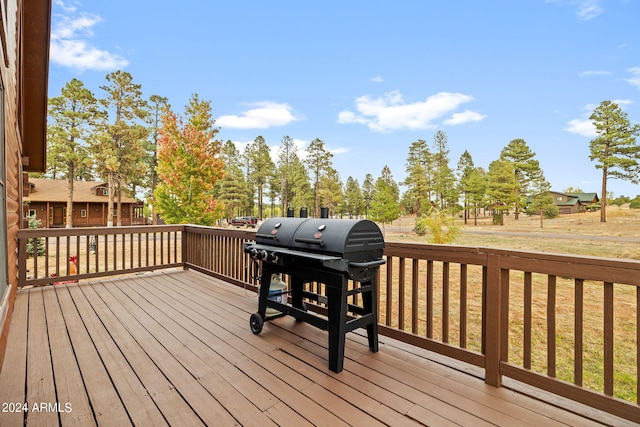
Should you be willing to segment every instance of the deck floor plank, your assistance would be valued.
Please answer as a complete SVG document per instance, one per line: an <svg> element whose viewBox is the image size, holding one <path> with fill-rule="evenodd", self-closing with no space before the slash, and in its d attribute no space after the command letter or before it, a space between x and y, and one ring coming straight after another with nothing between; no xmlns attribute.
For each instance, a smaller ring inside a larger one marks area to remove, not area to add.
<svg viewBox="0 0 640 427"><path fill-rule="evenodd" d="M59 420L57 411L40 410L43 405L56 402L56 397L52 363L49 348L49 338L46 325L46 316L42 292L34 291L29 294L29 312L27 346L27 368L26 401L28 408L26 415L26 425L31 426L45 426L57 424Z"/></svg>
<svg viewBox="0 0 640 427"><path fill-rule="evenodd" d="M532 425L596 426L602 424L510 390L488 386L480 378L438 363L424 351L382 336L378 353L370 352L365 332L358 330L347 335L344 369L339 375L328 370L327 333L288 316L265 323L263 333L254 336L249 327L249 315L257 310L256 294L193 271L176 271L18 291L4 362L0 375L0 401L31 401L54 402L77 397L91 404L89 410L76 399L71 419L59 414L27 413L27 425L71 425L89 415L86 425L191 425L374 426L378 425L497 426ZM23 425L23 413L0 413L0 425ZM116 406L114 414L103 414L104 407Z"/></svg>
<svg viewBox="0 0 640 427"><path fill-rule="evenodd" d="M23 426L25 415L23 408L25 400L27 361L27 350L28 304L28 292L20 292L15 301L12 322L7 339L7 350L5 354L2 370L0 372L0 403L8 405L0 413L0 426Z"/></svg>
<svg viewBox="0 0 640 427"><path fill-rule="evenodd" d="M113 384L110 376L94 344L93 340L82 319L67 289L61 288L56 290L57 295L65 321L71 344L80 370L82 374L83 381L89 397L97 424L125 425L131 422L124 405Z"/></svg>
<svg viewBox="0 0 640 427"><path fill-rule="evenodd" d="M234 425L238 423L201 384L194 380L194 378L176 358L162 343L158 342L151 332L126 308L128 304L127 299L120 291L118 287L108 287L101 283L95 283L91 287L111 309L114 314L138 343L176 388L206 425Z"/></svg>
<svg viewBox="0 0 640 427"><path fill-rule="evenodd" d="M298 375L271 355L276 349L272 344L264 347L265 353L232 334L228 330L236 328L236 324L225 317L218 315L215 311L207 311L203 306L195 305L201 309L192 311L187 307L180 307L184 314L213 335L218 334L219 339L215 347L226 359L235 363L237 368L252 376L255 381L260 381L272 392L277 395L291 407L296 409L302 417L320 420L327 425L340 425L340 419L327 409L321 414L322 408L299 392L311 386L312 382L302 376ZM236 331L242 335L246 335L248 339L254 336L247 328ZM203 340L208 339L204 335ZM195 303L191 301L191 306Z"/></svg>
<svg viewBox="0 0 640 427"><path fill-rule="evenodd" d="M56 392L56 404L60 406L60 423L66 426L88 426L95 425L95 419L80 370L66 329L67 328L57 296L55 287L41 288L44 299L47 324L50 349L53 367Z"/></svg>
<svg viewBox="0 0 640 427"><path fill-rule="evenodd" d="M137 378L146 391L143 395L137 386L126 383L120 387L120 394L135 407L139 399L147 395L153 400L154 404L170 425L203 425L202 421L195 414L188 404L135 340L105 303L100 299L91 286L85 285L72 290L80 293L97 318L96 326L101 323L117 346L117 350L110 348L109 344L105 342L105 351L116 353L121 352L126 364L119 369L125 369L129 365L134 375L131 379ZM145 399L144 404L140 406L153 415L153 409L148 406ZM113 370L119 372L117 365ZM115 362L120 358L114 357Z"/></svg>
<svg viewBox="0 0 640 427"><path fill-rule="evenodd" d="M90 332L92 340L101 359L113 383L118 394L122 399L128 414L135 425L145 425L162 426L167 424L161 412L149 395L149 392L140 381L138 372L132 368L133 357L126 358L119 349L114 337L108 331L95 312L99 308L90 304L79 286L70 286L66 289L58 291L68 293L77 309L82 321Z"/></svg>
<svg viewBox="0 0 640 427"><path fill-rule="evenodd" d="M178 321L180 313L171 310L171 304L166 305L151 293L145 292L144 295L136 290L140 288L140 281L135 281L127 286L122 286L118 289L131 300L122 303L152 335L190 372L234 418L243 425L252 426L276 426L273 422L230 384L223 379L219 371L235 369L232 365L221 358L185 327L183 323Z"/></svg>

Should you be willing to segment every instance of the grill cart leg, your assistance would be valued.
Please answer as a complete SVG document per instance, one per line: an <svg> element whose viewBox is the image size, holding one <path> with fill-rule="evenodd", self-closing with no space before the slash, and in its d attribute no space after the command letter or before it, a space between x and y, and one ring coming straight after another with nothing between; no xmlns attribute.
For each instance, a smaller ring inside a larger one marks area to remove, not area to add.
<svg viewBox="0 0 640 427"><path fill-rule="evenodd" d="M327 286L328 314L329 356L329 369L334 372L339 374L343 369L343 362L345 350L345 342L347 315L347 287L345 283L339 287L331 286ZM348 279L342 278L346 282Z"/></svg>
<svg viewBox="0 0 640 427"><path fill-rule="evenodd" d="M378 320L377 311L377 282L374 275L374 278L368 282L361 283L361 286L369 286L370 290L362 293L363 305L363 309L366 314L371 313L373 320L371 323L366 326L367 330L368 341L369 347L372 352L378 352L378 325L377 318Z"/></svg>

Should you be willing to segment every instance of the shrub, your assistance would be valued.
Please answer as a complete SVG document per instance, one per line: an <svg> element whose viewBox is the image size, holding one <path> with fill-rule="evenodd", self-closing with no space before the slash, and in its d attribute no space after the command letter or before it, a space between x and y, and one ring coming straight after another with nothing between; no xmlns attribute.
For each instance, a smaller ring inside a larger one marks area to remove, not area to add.
<svg viewBox="0 0 640 427"><path fill-rule="evenodd" d="M45 251L44 242L44 238L33 238L28 241L26 246L27 254L32 257L36 251L38 256L44 255ZM40 221L34 216L28 216L28 229L34 229L40 227Z"/></svg>

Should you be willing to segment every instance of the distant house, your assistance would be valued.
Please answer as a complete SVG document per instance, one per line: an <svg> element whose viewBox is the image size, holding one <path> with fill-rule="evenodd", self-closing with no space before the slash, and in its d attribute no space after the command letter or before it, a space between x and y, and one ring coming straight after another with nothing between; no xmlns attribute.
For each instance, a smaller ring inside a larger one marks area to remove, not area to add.
<svg viewBox="0 0 640 427"><path fill-rule="evenodd" d="M550 193L558 209L560 214L568 214L585 212L599 207L599 199L596 193L563 193L551 191Z"/></svg>
<svg viewBox="0 0 640 427"><path fill-rule="evenodd" d="M65 227L66 223L67 200L68 194L68 184L66 180L39 179L30 178L24 186L25 215L34 216L40 221L42 227L50 228ZM75 181L74 185L72 221L75 227L107 226L108 210L108 187L106 183L96 182ZM142 205L134 199L123 194L121 206L117 207L117 196L114 202L115 203L113 223L117 224L119 214L122 225L140 225L145 223L142 211Z"/></svg>

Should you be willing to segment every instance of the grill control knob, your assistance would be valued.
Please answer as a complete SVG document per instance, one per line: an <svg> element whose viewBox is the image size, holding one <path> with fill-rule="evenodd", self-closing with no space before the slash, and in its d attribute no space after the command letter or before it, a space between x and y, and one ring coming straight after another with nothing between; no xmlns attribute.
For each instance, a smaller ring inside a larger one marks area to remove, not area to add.
<svg viewBox="0 0 640 427"><path fill-rule="evenodd" d="M268 256L268 252L265 250L260 250L262 251L258 251L257 258L261 260L266 260Z"/></svg>

